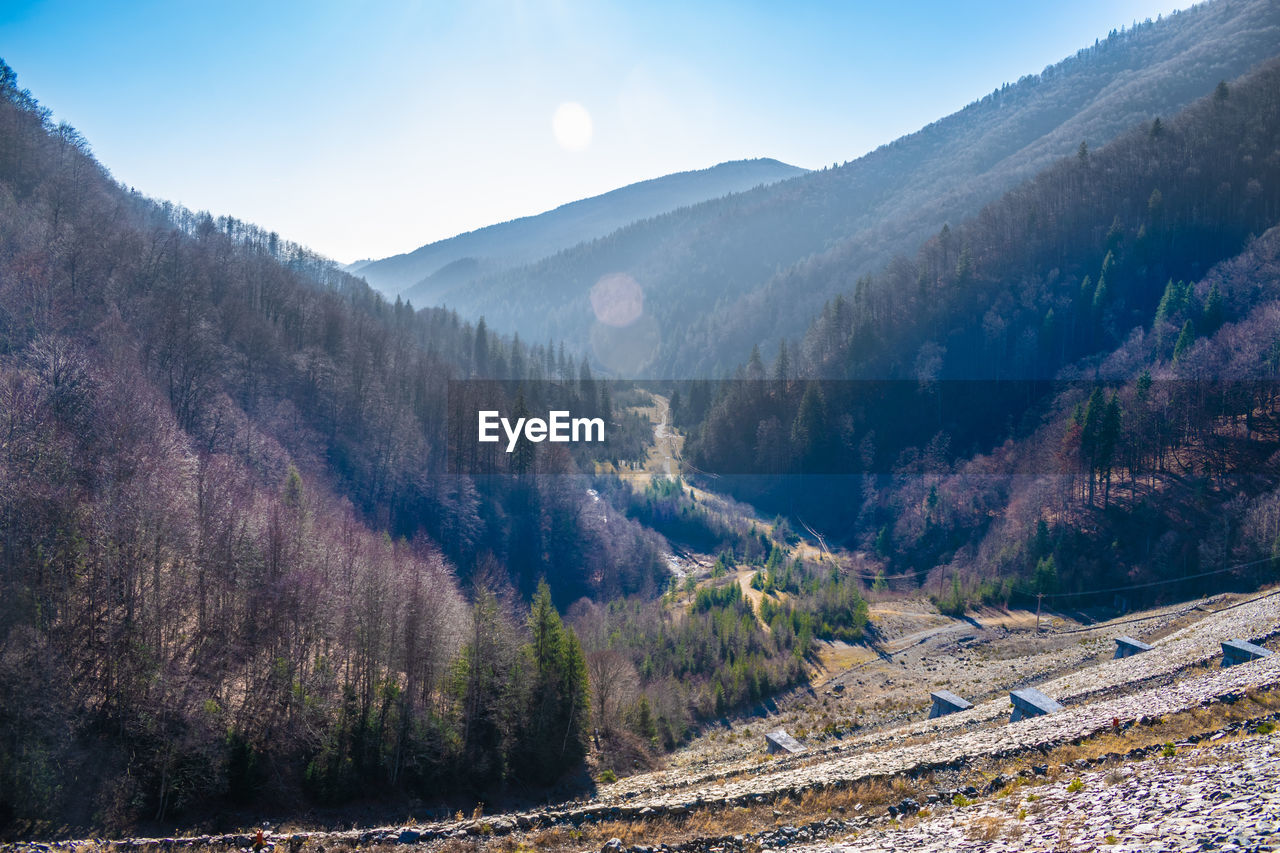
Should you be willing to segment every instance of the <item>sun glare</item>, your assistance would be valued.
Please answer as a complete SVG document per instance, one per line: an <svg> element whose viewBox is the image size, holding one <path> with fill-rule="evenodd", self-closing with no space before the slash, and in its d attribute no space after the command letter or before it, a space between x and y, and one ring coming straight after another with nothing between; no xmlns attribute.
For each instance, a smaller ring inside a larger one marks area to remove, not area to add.
<svg viewBox="0 0 1280 853"><path fill-rule="evenodd" d="M593 135L593 125L590 113L578 102L566 102L558 105L552 120L552 129L557 142L564 149L570 151L583 151L590 145Z"/></svg>

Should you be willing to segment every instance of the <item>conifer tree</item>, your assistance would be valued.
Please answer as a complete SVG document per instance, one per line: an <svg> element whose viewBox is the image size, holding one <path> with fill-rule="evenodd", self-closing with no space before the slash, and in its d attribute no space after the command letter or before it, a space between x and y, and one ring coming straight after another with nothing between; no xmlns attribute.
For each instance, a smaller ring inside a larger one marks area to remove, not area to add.
<svg viewBox="0 0 1280 853"><path fill-rule="evenodd" d="M1175 345L1173 353L1173 362L1175 363L1179 361L1191 347L1195 340L1196 336L1192 321L1188 319L1185 323Z"/></svg>
<svg viewBox="0 0 1280 853"><path fill-rule="evenodd" d="M533 598L528 623L531 639L524 653L529 669L531 680L528 710L522 746L521 776L532 781L549 783L582 760L585 754L585 728L588 724L588 690L586 660L576 634L564 625L552 601L549 586L542 580Z"/></svg>

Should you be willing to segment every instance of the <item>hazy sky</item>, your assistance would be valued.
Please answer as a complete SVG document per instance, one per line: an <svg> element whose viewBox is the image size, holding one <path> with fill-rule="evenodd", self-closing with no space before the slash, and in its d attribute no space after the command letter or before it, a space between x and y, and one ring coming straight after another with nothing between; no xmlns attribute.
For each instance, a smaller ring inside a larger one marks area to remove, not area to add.
<svg viewBox="0 0 1280 853"><path fill-rule="evenodd" d="M770 3L647 0L640 2L485 0L361 4L307 0L115 2L32 2L0 1L0 53L39 100L80 131L117 179L153 196L255 222L342 261L406 252L424 243L671 172L706 167L725 160L767 156L811 168L854 158L963 106L1004 83L1037 72L1119 27L1190 4L1144 0L916 2Z"/></svg>

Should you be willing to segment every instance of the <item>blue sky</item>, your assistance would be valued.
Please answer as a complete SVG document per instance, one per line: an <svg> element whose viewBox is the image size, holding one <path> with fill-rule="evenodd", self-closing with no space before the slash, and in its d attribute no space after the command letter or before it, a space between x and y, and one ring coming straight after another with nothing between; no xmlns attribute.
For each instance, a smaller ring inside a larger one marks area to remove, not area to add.
<svg viewBox="0 0 1280 853"><path fill-rule="evenodd" d="M0 4L0 53L39 100L80 131L117 179L155 197L256 222L341 261L380 256L649 178L733 159L767 156L811 168L848 160L960 108L1002 84L1039 71L1119 27L1190 4L1155 0L912 2L779 3L486 0L365 4L284 0L204 2L6 2ZM558 138L552 119L564 103L580 104L591 128L573 111Z"/></svg>

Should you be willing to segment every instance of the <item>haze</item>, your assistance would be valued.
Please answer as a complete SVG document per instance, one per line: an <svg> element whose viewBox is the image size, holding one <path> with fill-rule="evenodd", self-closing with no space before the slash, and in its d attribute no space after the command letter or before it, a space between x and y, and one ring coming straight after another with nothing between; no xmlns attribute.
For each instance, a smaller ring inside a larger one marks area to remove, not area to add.
<svg viewBox="0 0 1280 853"><path fill-rule="evenodd" d="M819 4L543 3L508 0L462 4L406 3L366 10L342 3L102 4L59 2L8 3L0 12L0 51L57 117L78 128L119 180L152 196L253 221L342 261L393 254L477 227L544 210L636 181L734 159L768 156L811 169L856 157L1117 29L1187 4L1140 0L1086 0L1050 7L989 0L981 3Z"/></svg>

